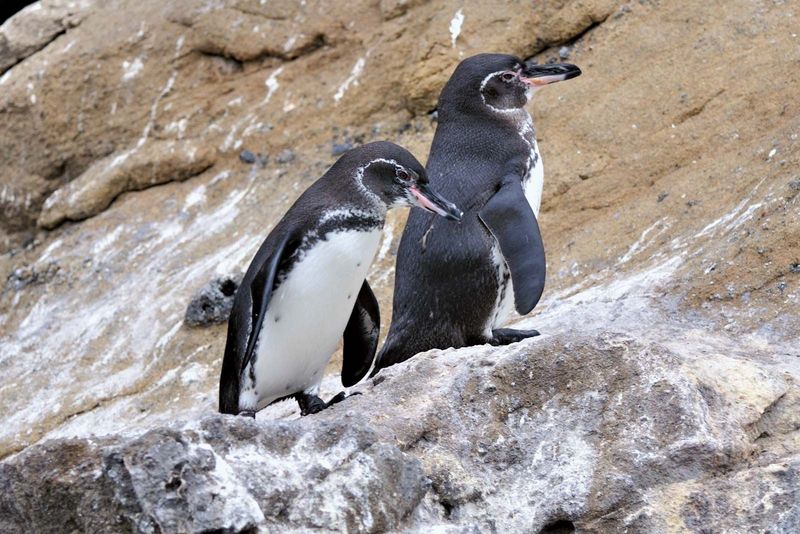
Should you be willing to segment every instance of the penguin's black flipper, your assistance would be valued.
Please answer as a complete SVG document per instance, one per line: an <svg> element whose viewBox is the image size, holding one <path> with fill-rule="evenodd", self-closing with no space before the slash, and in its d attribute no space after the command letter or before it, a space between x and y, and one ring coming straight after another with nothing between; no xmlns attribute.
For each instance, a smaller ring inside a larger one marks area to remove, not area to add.
<svg viewBox="0 0 800 534"><path fill-rule="evenodd" d="M257 343L257 339L262 327L272 293L279 265L285 254L287 246L292 235L287 233L273 250L271 255L262 263L250 286L252 299L251 318L251 327L243 360L241 370L246 368L251 359Z"/></svg>
<svg viewBox="0 0 800 534"><path fill-rule="evenodd" d="M499 243L501 251L510 269L514 290L516 310L522 315L529 313L538 302L543 292L545 280L545 253L537 221L524 193L521 182L518 176L512 174L504 177L500 188L488 201L479 212L479 217Z"/></svg>
<svg viewBox="0 0 800 534"><path fill-rule="evenodd" d="M341 377L342 383L346 388L354 385L365 376L373 361L376 353L380 329L380 315L378 303L367 281L364 280L343 336L343 361Z"/></svg>
<svg viewBox="0 0 800 534"><path fill-rule="evenodd" d="M253 355L269 302L281 259L294 250L290 243L293 233L287 232L272 250L267 249L271 244L267 239L258 252L242 284L237 290L228 325L228 332L220 382L219 399L219 408L221 413L239 414L239 398L242 375ZM252 277L251 271L255 266L256 271ZM249 284L245 283L248 278L252 280Z"/></svg>

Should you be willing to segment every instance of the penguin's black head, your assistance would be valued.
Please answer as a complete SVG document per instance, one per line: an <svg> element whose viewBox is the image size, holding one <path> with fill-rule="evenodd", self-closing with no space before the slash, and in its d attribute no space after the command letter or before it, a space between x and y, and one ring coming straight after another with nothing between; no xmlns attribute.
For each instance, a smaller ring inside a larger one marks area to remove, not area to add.
<svg viewBox="0 0 800 534"><path fill-rule="evenodd" d="M452 220L460 220L463 213L453 204L430 189L428 178L425 169L413 155L402 147L389 142L377 142L364 145L351 152L359 151L360 164L356 171L356 180L370 195L374 195L388 208L403 206L416 206Z"/></svg>
<svg viewBox="0 0 800 534"><path fill-rule="evenodd" d="M441 94L439 105L440 113L455 109L468 112L476 112L509 113L524 107L530 99L534 92L545 85L579 76L581 72L577 66L569 64L554 64L540 65L530 62L525 62L511 55L499 54L480 54L463 60L457 67Z"/></svg>

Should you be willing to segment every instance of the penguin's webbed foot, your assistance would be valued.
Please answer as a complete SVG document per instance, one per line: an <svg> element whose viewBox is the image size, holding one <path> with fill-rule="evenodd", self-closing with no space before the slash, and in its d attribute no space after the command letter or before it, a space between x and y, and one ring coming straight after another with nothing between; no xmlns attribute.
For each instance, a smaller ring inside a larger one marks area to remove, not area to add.
<svg viewBox="0 0 800 534"><path fill-rule="evenodd" d="M535 330L518 330L506 328L501 329L496 329L492 331L492 339L488 342L494 346L502 346L518 342L522 340L540 335L539 331Z"/></svg>
<svg viewBox="0 0 800 534"><path fill-rule="evenodd" d="M327 403L317 396L303 393L299 394L297 398L301 411L301 416L310 415L321 411L346 399L348 397L343 390L335 396ZM355 392L349 396L362 394L359 392Z"/></svg>
<svg viewBox="0 0 800 534"><path fill-rule="evenodd" d="M301 416L311 415L319 412L328 407L328 404L323 401L319 396L301 393L296 397L301 411Z"/></svg>

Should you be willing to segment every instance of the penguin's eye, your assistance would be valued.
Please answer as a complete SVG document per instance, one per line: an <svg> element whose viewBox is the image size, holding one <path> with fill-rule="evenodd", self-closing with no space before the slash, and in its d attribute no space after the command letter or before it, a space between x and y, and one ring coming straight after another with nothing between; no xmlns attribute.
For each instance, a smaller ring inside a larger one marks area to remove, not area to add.
<svg viewBox="0 0 800 534"><path fill-rule="evenodd" d="M396 177L401 181L406 182L410 180L409 174L404 170L402 169L397 169L396 172Z"/></svg>
<svg viewBox="0 0 800 534"><path fill-rule="evenodd" d="M510 72L506 72L501 75L501 80L505 82L510 82L515 78L515 74Z"/></svg>

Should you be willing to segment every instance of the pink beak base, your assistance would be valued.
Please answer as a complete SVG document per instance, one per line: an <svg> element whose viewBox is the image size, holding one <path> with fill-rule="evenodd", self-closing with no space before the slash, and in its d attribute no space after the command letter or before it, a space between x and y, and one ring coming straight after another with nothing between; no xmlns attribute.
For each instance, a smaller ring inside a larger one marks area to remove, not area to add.
<svg viewBox="0 0 800 534"><path fill-rule="evenodd" d="M553 83L557 82L562 81L566 78L566 74L561 74L557 75L545 76L533 78L527 78L523 76L520 76L520 79L526 83L534 87L541 87Z"/></svg>
<svg viewBox="0 0 800 534"><path fill-rule="evenodd" d="M421 207L439 215L443 217L446 213L445 211L431 202L428 198L421 194L421 193L417 188L412 186L408 189L412 193L419 203Z"/></svg>

